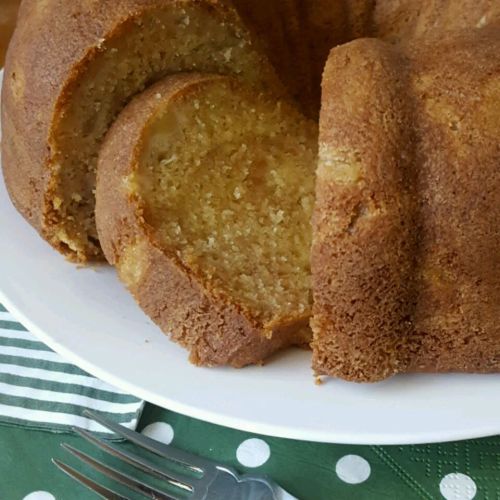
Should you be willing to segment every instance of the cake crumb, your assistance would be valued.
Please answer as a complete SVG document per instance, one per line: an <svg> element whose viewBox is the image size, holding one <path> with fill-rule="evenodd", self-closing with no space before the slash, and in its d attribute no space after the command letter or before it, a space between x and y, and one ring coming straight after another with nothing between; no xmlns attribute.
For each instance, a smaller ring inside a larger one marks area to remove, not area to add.
<svg viewBox="0 0 500 500"><path fill-rule="evenodd" d="M232 52L232 48L227 48L229 49L225 50L223 54L226 61L229 62L231 59Z"/></svg>
<svg viewBox="0 0 500 500"><path fill-rule="evenodd" d="M487 20L486 15L483 15L479 21L476 26L478 28L483 27L486 23Z"/></svg>
<svg viewBox="0 0 500 500"><path fill-rule="evenodd" d="M165 158L160 161L161 166L167 166L172 163L176 161L178 159L177 155L173 154L170 158Z"/></svg>
<svg viewBox="0 0 500 500"><path fill-rule="evenodd" d="M52 202L54 209L57 210L62 206L63 202L62 198L58 197L59 196L54 196Z"/></svg>

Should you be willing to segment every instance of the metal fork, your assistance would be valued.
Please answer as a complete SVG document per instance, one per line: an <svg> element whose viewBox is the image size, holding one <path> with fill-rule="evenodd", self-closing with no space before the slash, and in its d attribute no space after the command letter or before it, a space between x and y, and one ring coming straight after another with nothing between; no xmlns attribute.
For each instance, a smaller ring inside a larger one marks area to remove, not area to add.
<svg viewBox="0 0 500 500"><path fill-rule="evenodd" d="M65 443L60 445L80 460L109 478L146 497L158 500L179 500L183 498L194 500L297 500L269 478L263 475L239 474L234 469L161 443L110 421L85 409L84 414L125 439L179 466L185 472L179 473L165 470L149 460L102 440L86 430L75 428L76 433L105 452L170 485L171 489L179 494L167 492L109 466ZM65 473L103 498L111 500L129 500L128 498L98 483L57 459L52 459L53 463Z"/></svg>

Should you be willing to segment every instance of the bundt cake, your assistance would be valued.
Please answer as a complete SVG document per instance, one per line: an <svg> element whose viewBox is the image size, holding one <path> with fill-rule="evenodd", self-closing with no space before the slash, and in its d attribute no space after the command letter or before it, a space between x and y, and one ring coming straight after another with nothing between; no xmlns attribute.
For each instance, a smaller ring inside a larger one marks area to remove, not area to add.
<svg viewBox="0 0 500 500"><path fill-rule="evenodd" d="M480 30L468 30L396 47L374 39L358 40L332 50L325 69L320 123L319 160L313 228L312 265L314 298L313 331L313 362L316 372L358 381L377 381L399 372L418 371L500 372L500 29L495 26Z"/></svg>
<svg viewBox="0 0 500 500"><path fill-rule="evenodd" d="M196 364L241 366L261 361L276 349L292 344L304 344L310 341L309 319L311 305L309 251L311 243L310 219L314 201L314 175L317 153L317 123L304 118L294 107L270 94L257 92L244 86L236 78L191 74L171 76L144 91L120 114L108 133L99 156L96 198L97 227L104 252L140 305L161 328L191 351L191 360Z"/></svg>
<svg viewBox="0 0 500 500"><path fill-rule="evenodd" d="M194 363L243 365L258 362L281 347L307 342L311 335L306 326L311 310L311 278L308 262L312 261L314 367L318 373L371 382L405 371L500 371L499 254L500 1L488 0L22 0L18 24L7 57L2 95L2 156L4 179L15 206L49 243L74 262L108 258L147 313L176 340L189 347ZM314 173L315 126L321 107L319 165ZM96 167L99 162L99 229L95 220ZM307 222L316 195L312 230Z"/></svg>

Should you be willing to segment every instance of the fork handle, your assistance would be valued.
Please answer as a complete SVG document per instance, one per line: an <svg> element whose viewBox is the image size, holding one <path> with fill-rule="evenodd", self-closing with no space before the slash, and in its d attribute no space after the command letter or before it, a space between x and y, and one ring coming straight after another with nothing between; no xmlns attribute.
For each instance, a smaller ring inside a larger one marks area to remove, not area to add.
<svg viewBox="0 0 500 500"><path fill-rule="evenodd" d="M270 480L266 476L258 475L246 474L239 477L243 484L252 484L256 485L259 483L265 486L272 495L270 498L273 500L300 500L295 497L282 488L277 484ZM253 500L253 497L247 497L250 498Z"/></svg>
<svg viewBox="0 0 500 500"><path fill-rule="evenodd" d="M219 474L207 490L205 495L201 497L204 500L234 500L298 500L272 481L261 475L254 475L248 474L235 477L230 474L223 473Z"/></svg>

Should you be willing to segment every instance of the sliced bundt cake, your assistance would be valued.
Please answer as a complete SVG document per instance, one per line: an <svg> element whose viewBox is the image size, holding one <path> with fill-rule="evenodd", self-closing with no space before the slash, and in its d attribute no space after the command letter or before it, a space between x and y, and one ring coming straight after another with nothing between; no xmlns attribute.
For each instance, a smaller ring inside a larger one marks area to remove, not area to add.
<svg viewBox="0 0 500 500"><path fill-rule="evenodd" d="M270 94L257 92L228 77L188 74L170 77L141 94L122 112L108 133L99 158L97 186L97 225L102 246L108 261L117 267L119 275L145 311L162 329L190 350L192 362L205 365L229 364L239 366L259 362L277 349L292 344L302 344L310 341L308 325L311 305L309 253L311 241L310 221L314 195L314 174L317 151L317 125L302 116L294 107Z"/></svg>
<svg viewBox="0 0 500 500"><path fill-rule="evenodd" d="M195 363L240 365L260 361L279 347L307 341L310 277L307 268L308 219L313 197L314 126L287 102L289 93L309 118L319 115L320 80L329 49L359 37L375 36L334 50L325 70L313 248L315 363L317 371L355 380L377 380L401 371L499 371L498 177L500 3L493 0L93 0L24 0L7 60L2 97L2 156L4 177L14 204L46 240L70 259L82 262L103 257L99 236L108 257L148 314L177 340L190 348ZM116 119L101 156L99 235L95 223L96 166L104 137ZM146 89L145 93L120 116L128 102ZM161 81L173 73L184 76Z"/></svg>
<svg viewBox="0 0 500 500"><path fill-rule="evenodd" d="M280 79L310 116L317 116L320 104L320 79L329 48L359 37L372 35L393 40L405 39L427 33L429 27L440 32L449 28L482 26L498 19L498 3L492 0L430 1L425 2L357 0L120 0L24 0L6 63L2 100L3 172L13 203L47 241L72 260L83 261L102 257L95 227L94 212L95 163L102 138L118 113L131 97L165 75L185 71L233 74L259 87L282 93Z"/></svg>

